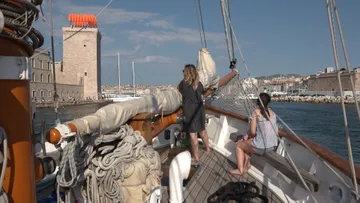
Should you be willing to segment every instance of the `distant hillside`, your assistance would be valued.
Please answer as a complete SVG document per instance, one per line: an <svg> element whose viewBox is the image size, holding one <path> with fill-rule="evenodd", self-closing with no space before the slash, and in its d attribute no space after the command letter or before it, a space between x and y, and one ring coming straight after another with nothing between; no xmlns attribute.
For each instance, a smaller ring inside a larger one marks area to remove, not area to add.
<svg viewBox="0 0 360 203"><path fill-rule="evenodd" d="M286 77L293 77L291 76L297 77L301 77L301 75L299 74L275 74L268 76L264 76L256 77L256 79L261 80L270 80L274 78L281 77L279 76Z"/></svg>

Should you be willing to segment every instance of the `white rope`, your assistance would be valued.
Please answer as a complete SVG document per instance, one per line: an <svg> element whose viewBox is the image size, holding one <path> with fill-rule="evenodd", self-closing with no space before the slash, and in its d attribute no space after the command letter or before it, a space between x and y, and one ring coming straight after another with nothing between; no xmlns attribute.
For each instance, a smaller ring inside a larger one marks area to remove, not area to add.
<svg viewBox="0 0 360 203"><path fill-rule="evenodd" d="M54 47L55 47L61 44L75 35L87 27L89 23L86 23L85 25L68 37L61 41L55 44ZM110 6L110 5L113 1L114 0L110 0L95 16L96 17L97 17L102 14L102 13L106 8ZM51 46L47 48L30 57L31 58L33 58L37 56L50 50L52 48Z"/></svg>
<svg viewBox="0 0 360 203"><path fill-rule="evenodd" d="M3 203L8 203L9 201L7 195L3 189L3 184L5 176L6 168L8 160L8 145L7 134L4 128L0 127L0 140L3 144L3 151L2 156L3 156L1 173L0 178L0 202Z"/></svg>
<svg viewBox="0 0 360 203"><path fill-rule="evenodd" d="M57 180L60 187L67 188L73 190L80 185L82 181L86 181L86 191L87 201L92 203L109 202L123 202L120 186L118 180L123 181L127 178L133 175L135 168L133 162L141 158L145 158L148 162L149 168L148 176L152 175L161 176L160 170L155 170L153 166L157 165L156 152L152 148L147 146L145 139L141 135L139 131L135 131L128 125L123 125L117 133L112 134L92 136L90 141L86 142L78 137L69 142L64 149L63 156L59 167L59 174ZM151 183L154 188L157 183Z"/></svg>

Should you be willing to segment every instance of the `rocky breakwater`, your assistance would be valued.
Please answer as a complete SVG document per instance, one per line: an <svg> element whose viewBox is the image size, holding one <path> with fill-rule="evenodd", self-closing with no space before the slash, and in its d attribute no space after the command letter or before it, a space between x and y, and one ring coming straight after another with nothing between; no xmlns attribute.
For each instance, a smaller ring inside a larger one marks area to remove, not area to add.
<svg viewBox="0 0 360 203"><path fill-rule="evenodd" d="M300 102L319 103L341 103L341 97L339 96L287 96L283 97L278 97L272 98L273 101L282 102ZM353 97L347 97L349 96L343 98L345 99L344 102L346 104L354 104L355 102Z"/></svg>

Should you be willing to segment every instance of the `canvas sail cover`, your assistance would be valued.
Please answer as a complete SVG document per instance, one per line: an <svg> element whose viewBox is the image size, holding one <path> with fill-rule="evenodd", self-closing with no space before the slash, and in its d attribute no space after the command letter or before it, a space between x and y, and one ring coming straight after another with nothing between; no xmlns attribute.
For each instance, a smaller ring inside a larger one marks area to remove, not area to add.
<svg viewBox="0 0 360 203"><path fill-rule="evenodd" d="M170 90L165 90L133 100L124 102L111 104L101 108L93 114L77 119L70 121L70 123L74 124L77 128L79 134L88 134L96 132L100 132L104 134L108 133L118 128L125 123L131 118L140 113L163 113L163 115L167 115L172 113L179 109L182 103L182 97L180 93L177 89L168 89Z"/></svg>
<svg viewBox="0 0 360 203"><path fill-rule="evenodd" d="M205 89L214 89L218 88L219 78L219 77L216 70L216 65L210 54L210 53L207 48L203 48L199 51L198 56L197 63L197 67L199 75L199 79L201 83L202 83Z"/></svg>

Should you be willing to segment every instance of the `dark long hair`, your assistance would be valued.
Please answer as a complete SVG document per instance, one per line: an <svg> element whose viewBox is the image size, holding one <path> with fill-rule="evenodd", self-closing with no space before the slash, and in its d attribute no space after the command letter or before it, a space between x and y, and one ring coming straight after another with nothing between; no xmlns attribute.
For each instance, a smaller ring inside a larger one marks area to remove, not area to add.
<svg viewBox="0 0 360 203"><path fill-rule="evenodd" d="M271 99L270 95L266 93L260 93L259 97L257 101L257 105L259 106L261 114L268 120L270 119L270 113L268 107L269 102L270 104ZM261 98L261 102L260 101ZM262 102L262 104L260 103ZM266 114L265 112L266 110Z"/></svg>

